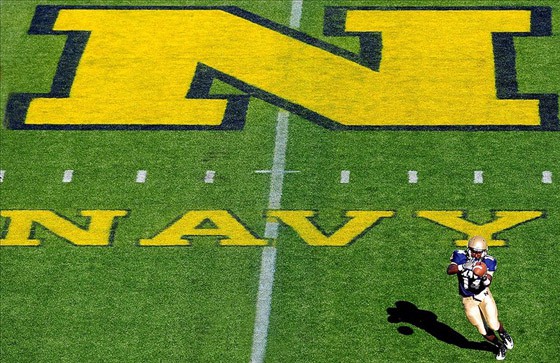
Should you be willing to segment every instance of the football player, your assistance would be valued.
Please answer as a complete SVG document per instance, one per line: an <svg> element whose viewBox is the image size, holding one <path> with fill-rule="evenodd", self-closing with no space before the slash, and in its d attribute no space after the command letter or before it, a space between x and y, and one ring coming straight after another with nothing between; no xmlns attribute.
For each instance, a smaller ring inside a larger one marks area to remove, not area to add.
<svg viewBox="0 0 560 363"><path fill-rule="evenodd" d="M497 263L496 259L488 254L487 243L483 237L479 236L475 236L469 239L467 250L455 250L450 259L451 262L447 269L447 275L457 275L459 288L459 293L462 297L462 301L465 313L468 319L484 337L488 341L499 349L495 359L500 360L504 360L507 350L513 348L513 340L504 328L502 324L498 319L498 314L497 307L489 288L492 282L494 272L496 271ZM477 262L482 262L486 265L487 269L486 273L479 277L473 270ZM495 331L497 331L501 339L496 336Z"/></svg>

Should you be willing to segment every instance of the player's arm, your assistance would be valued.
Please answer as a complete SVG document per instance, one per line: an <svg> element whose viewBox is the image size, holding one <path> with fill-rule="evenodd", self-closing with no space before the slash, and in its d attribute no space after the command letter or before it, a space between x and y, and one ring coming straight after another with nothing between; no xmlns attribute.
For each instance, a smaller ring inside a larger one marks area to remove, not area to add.
<svg viewBox="0 0 560 363"><path fill-rule="evenodd" d="M447 269L447 273L448 275L452 275L456 274L460 272L459 270L459 266L461 266L454 262L450 263Z"/></svg>
<svg viewBox="0 0 560 363"><path fill-rule="evenodd" d="M491 284L493 276L494 271L489 271L481 278L482 280L482 284L483 282L484 286L488 286Z"/></svg>
<svg viewBox="0 0 560 363"><path fill-rule="evenodd" d="M447 269L447 275L451 275L464 272L466 270L472 270L472 264L471 262L467 262L462 264L459 264L455 262L451 262Z"/></svg>
<svg viewBox="0 0 560 363"><path fill-rule="evenodd" d="M466 270L472 270L474 265L472 261L468 259L463 251L454 251L450 259L450 263L447 269L447 274L450 275L458 274L462 273Z"/></svg>
<svg viewBox="0 0 560 363"><path fill-rule="evenodd" d="M497 261L492 257L488 256L484 261L487 267L487 273L481 278L484 286L488 286L492 283L493 275L496 270L497 265Z"/></svg>

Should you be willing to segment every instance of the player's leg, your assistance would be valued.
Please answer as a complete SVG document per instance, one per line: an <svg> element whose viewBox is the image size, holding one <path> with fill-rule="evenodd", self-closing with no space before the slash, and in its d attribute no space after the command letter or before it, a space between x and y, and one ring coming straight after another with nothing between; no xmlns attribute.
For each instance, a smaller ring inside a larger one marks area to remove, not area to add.
<svg viewBox="0 0 560 363"><path fill-rule="evenodd" d="M476 327L480 334L485 335L486 331L485 325L483 320L480 308L479 309L480 302L476 300L471 297L463 297L463 303L465 314L467 318L472 325Z"/></svg>
<svg viewBox="0 0 560 363"><path fill-rule="evenodd" d="M488 291L488 294L485 298L480 304L480 308L488 325L491 330L497 330L503 342L507 349L512 349L514 344L511 337L504 328L502 323L498 320L498 312L496 304L490 291Z"/></svg>
<svg viewBox="0 0 560 363"><path fill-rule="evenodd" d="M498 313L496 305L492 295L488 289L487 294L479 306L482 313L483 314L489 329L485 338L498 346L498 351L496 355L496 360L504 360L508 349L506 344L504 338L502 338L503 342L498 339L495 334L495 330L498 330L500 333L500 329L504 331L502 325L498 319ZM502 336L501 332L500 334L501 338Z"/></svg>
<svg viewBox="0 0 560 363"><path fill-rule="evenodd" d="M500 323L499 334L505 345L507 349L512 349L514 345L513 340L506 330L504 328L500 321Z"/></svg>
<svg viewBox="0 0 560 363"><path fill-rule="evenodd" d="M465 313L469 321L477 328L479 332L485 339L498 348L498 351L496 355L496 359L501 360L505 359L505 354L507 350L505 346L495 334L493 328L487 329L482 316L481 302L471 297L469 298L463 298L463 304L465 309Z"/></svg>

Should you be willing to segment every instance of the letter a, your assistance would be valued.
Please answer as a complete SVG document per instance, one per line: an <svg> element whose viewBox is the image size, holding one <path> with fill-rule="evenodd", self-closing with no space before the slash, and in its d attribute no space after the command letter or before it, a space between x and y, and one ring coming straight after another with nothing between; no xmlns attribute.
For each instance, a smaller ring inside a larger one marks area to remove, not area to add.
<svg viewBox="0 0 560 363"><path fill-rule="evenodd" d="M220 246L263 246L267 245L267 240L259 239L228 211L224 210L208 210L206 211L189 211L168 227L151 239L141 239L138 243L142 246L190 246L191 242L184 238L187 236L210 236L221 237L220 242ZM211 227L203 226L206 221L214 225Z"/></svg>

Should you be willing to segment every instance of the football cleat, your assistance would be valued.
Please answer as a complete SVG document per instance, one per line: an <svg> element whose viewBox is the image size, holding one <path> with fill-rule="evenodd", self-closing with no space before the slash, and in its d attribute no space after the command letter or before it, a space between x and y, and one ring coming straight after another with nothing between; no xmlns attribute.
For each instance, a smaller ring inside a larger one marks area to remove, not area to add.
<svg viewBox="0 0 560 363"><path fill-rule="evenodd" d="M500 337L504 343L505 347L509 350L513 348L514 345L513 340L510 335L506 332L502 332L504 333L499 333Z"/></svg>
<svg viewBox="0 0 560 363"><path fill-rule="evenodd" d="M501 344L498 349L499 349L497 354L496 355L496 360L504 360L506 356L507 349L505 345L503 344Z"/></svg>

